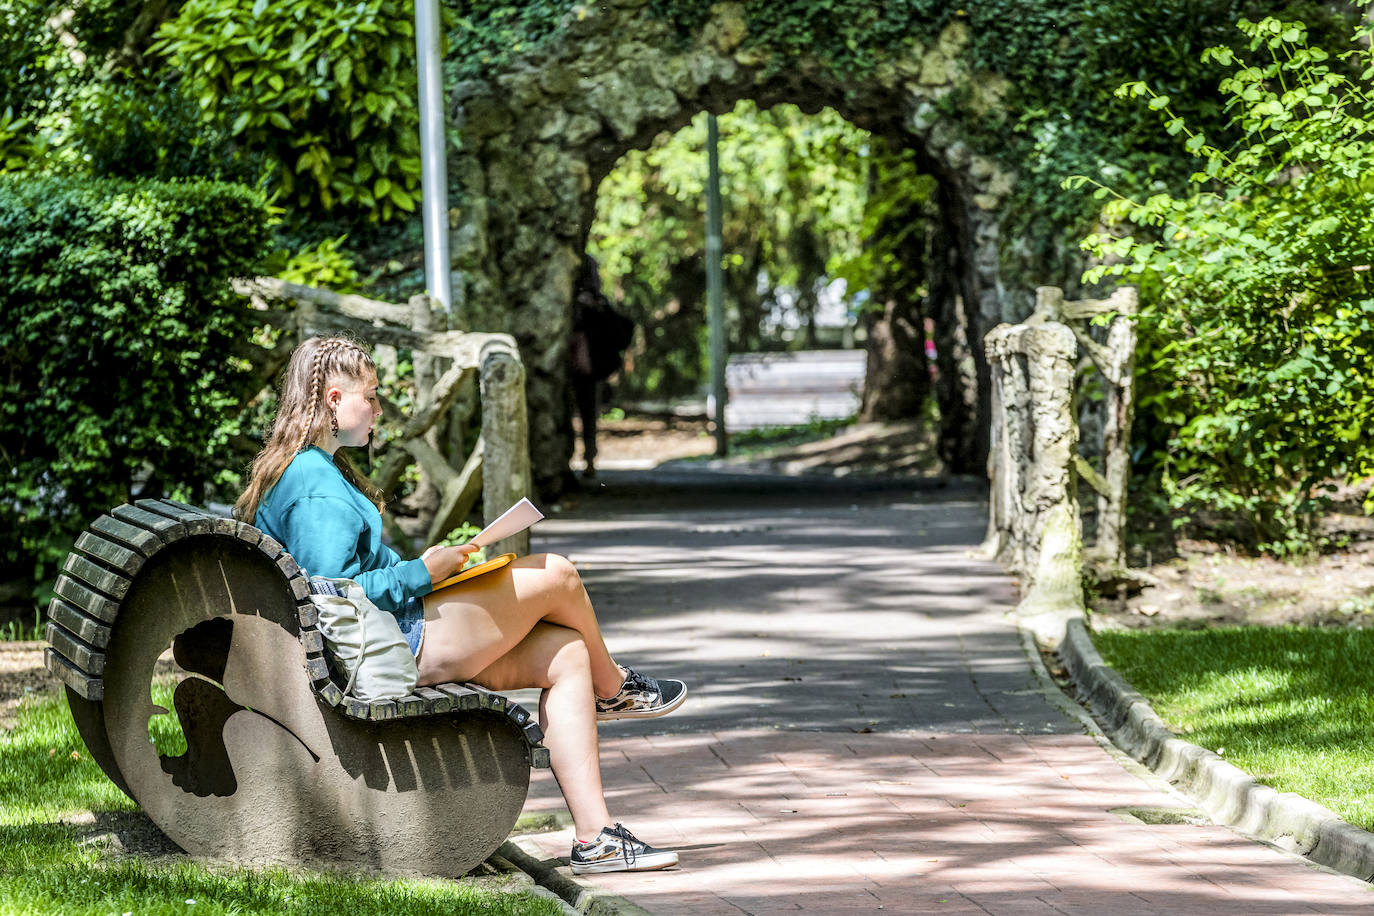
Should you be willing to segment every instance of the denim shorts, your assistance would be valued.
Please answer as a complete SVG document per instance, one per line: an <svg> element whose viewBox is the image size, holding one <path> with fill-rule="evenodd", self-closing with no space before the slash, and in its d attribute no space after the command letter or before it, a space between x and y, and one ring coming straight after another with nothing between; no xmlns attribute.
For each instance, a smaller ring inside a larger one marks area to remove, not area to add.
<svg viewBox="0 0 1374 916"><path fill-rule="evenodd" d="M392 612L398 622L401 631L413 655L418 655L424 630L424 605L422 599L417 597L410 597L398 611Z"/></svg>

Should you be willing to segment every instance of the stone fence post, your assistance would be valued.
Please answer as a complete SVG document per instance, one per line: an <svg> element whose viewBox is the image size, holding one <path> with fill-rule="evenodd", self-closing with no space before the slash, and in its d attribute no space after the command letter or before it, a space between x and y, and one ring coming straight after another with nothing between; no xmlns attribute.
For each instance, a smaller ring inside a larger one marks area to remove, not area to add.
<svg viewBox="0 0 1374 916"><path fill-rule="evenodd" d="M1108 570L1121 575L1125 566L1125 515L1130 463L1130 441L1134 409L1133 382L1137 333L1138 289L1129 286L1119 288L1107 299L1065 301L1062 290L1051 286L1037 289L1037 313L1069 327L1082 351L1101 375L1104 385L1102 438L1099 444L1102 461L1101 474L1079 455L1074 458L1077 473L1097 494L1097 533L1090 554ZM1110 315L1104 342L1100 343L1090 334L1090 324L1096 317Z"/></svg>
<svg viewBox="0 0 1374 916"><path fill-rule="evenodd" d="M1107 299L1065 302L1061 289L1043 286L1037 290L1036 311L1025 323L997 325L985 338L984 345L992 373L989 524L982 551L1022 577L1024 585L1018 612L1037 635L1053 645L1062 637L1065 618L1083 614L1083 535L1076 487L1080 477L1099 494L1097 553L1113 570L1124 568L1124 520L1133 401L1136 289L1124 286ZM1075 383L1080 351L1089 358L1106 379L1103 473L1099 473L1077 452L1079 434ZM1088 325L1097 316L1111 315L1105 344L1096 342Z"/></svg>
<svg viewBox="0 0 1374 916"><path fill-rule="evenodd" d="M985 337L985 349L993 370L993 446L989 460L992 486L988 536L983 549L1026 580L1018 613L1030 618L1083 612L1081 523L1074 485L1078 434L1074 408L1074 375L1078 345L1070 328L1037 315L1022 325L999 324Z"/></svg>
<svg viewBox="0 0 1374 916"><path fill-rule="evenodd" d="M482 408L482 443L483 517L490 522L521 498L531 493L530 462L525 390L525 368L513 344L491 339L481 350L479 383ZM526 530L492 545L492 553L512 552L523 556L529 552L530 531Z"/></svg>

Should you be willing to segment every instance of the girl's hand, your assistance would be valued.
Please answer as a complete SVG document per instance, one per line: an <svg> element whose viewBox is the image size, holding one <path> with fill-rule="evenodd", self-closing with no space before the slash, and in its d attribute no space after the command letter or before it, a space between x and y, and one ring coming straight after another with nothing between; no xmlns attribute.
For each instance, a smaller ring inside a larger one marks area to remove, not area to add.
<svg viewBox="0 0 1374 916"><path fill-rule="evenodd" d="M455 546L447 546L439 545L433 546L424 551L422 558L434 584L450 577L460 571L470 555L478 551L480 547L470 544Z"/></svg>

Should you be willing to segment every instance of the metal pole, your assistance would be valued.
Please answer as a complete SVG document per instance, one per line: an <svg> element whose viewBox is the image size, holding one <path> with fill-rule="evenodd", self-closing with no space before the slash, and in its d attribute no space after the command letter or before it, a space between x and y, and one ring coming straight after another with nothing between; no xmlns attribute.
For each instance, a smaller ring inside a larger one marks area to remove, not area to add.
<svg viewBox="0 0 1374 916"><path fill-rule="evenodd" d="M718 126L715 114L708 114L707 129L708 173L707 197L706 258L709 347L709 362L711 381L711 408L717 456L725 456L728 450L727 433L725 424L727 351L723 296L722 259L722 208L718 148Z"/></svg>
<svg viewBox="0 0 1374 916"><path fill-rule="evenodd" d="M438 0L415 0L418 97L422 175L422 210L425 245L426 285L430 296L441 303L452 318L448 222L446 149L440 45L441 33Z"/></svg>

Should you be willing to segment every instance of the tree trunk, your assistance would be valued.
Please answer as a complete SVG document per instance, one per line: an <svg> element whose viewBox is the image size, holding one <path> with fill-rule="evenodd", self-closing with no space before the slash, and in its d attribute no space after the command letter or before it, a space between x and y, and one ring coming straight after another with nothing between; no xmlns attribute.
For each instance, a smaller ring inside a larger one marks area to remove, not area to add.
<svg viewBox="0 0 1374 916"><path fill-rule="evenodd" d="M935 327L937 377L936 390L941 422L937 450L948 470L956 473L979 474L985 473L991 378L982 350L982 329L966 283L956 203L942 184L939 196L940 217L935 223L931 246L930 311Z"/></svg>
<svg viewBox="0 0 1374 916"><path fill-rule="evenodd" d="M881 316L870 313L867 331L867 359L860 419L866 421L895 421L918 417L930 392L930 374L924 348L925 338L924 322L918 300L912 298L888 299Z"/></svg>
<svg viewBox="0 0 1374 916"><path fill-rule="evenodd" d="M894 421L919 417L931 392L931 373L926 351L926 321L921 299L929 258L931 216L924 204L918 203L884 218L874 242L881 244L883 236L897 240L893 247L897 257L894 267L885 271L875 292L875 301L886 301L881 312L865 312L867 361L860 418L865 421ZM869 166L869 189L871 196L877 193L876 167Z"/></svg>

